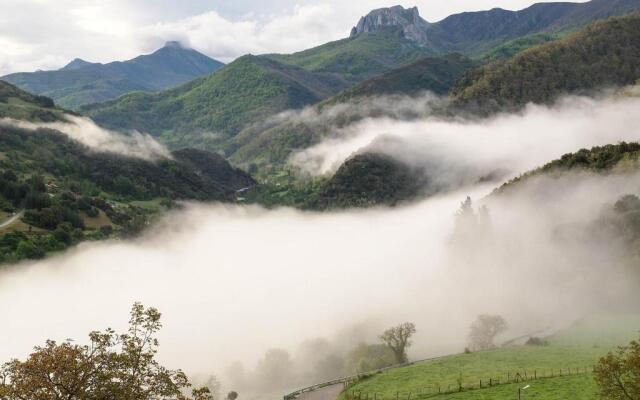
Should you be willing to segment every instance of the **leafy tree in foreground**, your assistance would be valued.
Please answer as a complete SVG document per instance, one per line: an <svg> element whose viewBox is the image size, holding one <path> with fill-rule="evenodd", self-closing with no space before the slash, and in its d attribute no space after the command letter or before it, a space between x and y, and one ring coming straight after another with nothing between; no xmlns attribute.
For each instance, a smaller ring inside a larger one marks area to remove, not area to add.
<svg viewBox="0 0 640 400"><path fill-rule="evenodd" d="M611 352L600 360L595 372L595 378L599 386L601 399L610 400L635 400L640 398L640 342L636 341L632 341L629 346L621 347L615 352Z"/></svg>
<svg viewBox="0 0 640 400"><path fill-rule="evenodd" d="M137 302L132 308L128 332L121 335L110 329L103 332L93 332L89 334L90 345L76 345L68 341L60 344L50 340L43 346L36 347L31 355L24 361L14 360L5 364L0 371L0 400L55 400L59 399L74 400L98 400L107 399L130 400L160 400L164 399L187 400L213 400L208 388L193 389L191 398L183 394L191 386L185 374L181 370L173 371L162 366L154 359L159 345L155 335L161 327L160 318L161 314L154 308L145 308Z"/></svg>
<svg viewBox="0 0 640 400"><path fill-rule="evenodd" d="M390 328L383 333L380 338L393 352L397 363L401 364L407 362L408 358L407 359L406 349L411 346L412 342L410 340L411 336L416 332L415 324L409 322L405 322L395 327Z"/></svg>
<svg viewBox="0 0 640 400"><path fill-rule="evenodd" d="M472 323L470 333L468 337L469 347L471 350L478 351L487 350L495 348L494 340L499 335L507 330L508 325L504 318L498 315L492 315L484 314L477 317L477 319Z"/></svg>

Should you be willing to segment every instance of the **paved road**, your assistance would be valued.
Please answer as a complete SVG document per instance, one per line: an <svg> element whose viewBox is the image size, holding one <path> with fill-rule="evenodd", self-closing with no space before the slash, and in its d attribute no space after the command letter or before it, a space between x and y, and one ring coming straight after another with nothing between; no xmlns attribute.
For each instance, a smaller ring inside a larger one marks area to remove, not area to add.
<svg viewBox="0 0 640 400"><path fill-rule="evenodd" d="M298 396L295 400L336 400L342 391L344 387L342 383L340 383L335 385L329 386L313 391L304 393Z"/></svg>
<svg viewBox="0 0 640 400"><path fill-rule="evenodd" d="M24 214L24 210L23 210L18 213L12 216L12 217L5 221L0 223L0 229L4 228L14 223L20 219L23 215Z"/></svg>

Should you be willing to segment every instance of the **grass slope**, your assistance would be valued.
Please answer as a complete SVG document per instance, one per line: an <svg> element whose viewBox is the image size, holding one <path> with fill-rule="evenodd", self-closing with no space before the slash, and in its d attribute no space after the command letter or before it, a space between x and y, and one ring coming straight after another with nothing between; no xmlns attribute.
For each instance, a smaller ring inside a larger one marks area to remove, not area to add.
<svg viewBox="0 0 640 400"><path fill-rule="evenodd" d="M21 90L15 86L0 80L0 118L10 118L35 122L48 122L59 121L63 119L63 110L56 107L53 101L49 98L42 96L33 95Z"/></svg>
<svg viewBox="0 0 640 400"><path fill-rule="evenodd" d="M378 373L349 387L342 397L346 399L349 392L369 393L371 399L375 392L378 399L396 399L396 393L402 393L402 399L406 399L409 392L416 396L438 387L455 389L461 382L463 387L478 387L481 379L487 384L490 378L506 383L507 373L511 377L517 373L531 375L535 372L537 376L550 375L553 369L554 378L547 378L526 382L532 387L525 398L591 400L596 397L596 388L591 374L557 377L562 367L565 376L570 368L574 372L592 366L613 347L624 344L636 337L640 324L640 315L621 316L599 316L586 319L575 324L568 329L548 338L549 346L522 346L501 348L490 351L457 355ZM512 398L524 384L508 384L438 396L448 399L464 400Z"/></svg>
<svg viewBox="0 0 640 400"><path fill-rule="evenodd" d="M244 56L212 75L198 79L180 87L155 94L137 93L124 96L117 100L87 107L82 109L97 122L107 127L119 129L136 129L161 137L163 141L173 147L196 146L219 150L223 149L226 141L247 126L286 110L300 108L317 102L343 89L347 85L344 81L331 75L311 73L300 68L284 65L269 59L252 56Z"/></svg>
<svg viewBox="0 0 640 400"><path fill-rule="evenodd" d="M585 29L564 39L531 48L506 61L496 62L466 74L457 84L452 92L457 106L475 108L484 113L504 109L517 109L530 102L544 104L552 102L559 96L566 93L581 93L606 87L633 84L640 78L640 14L634 14L629 16L611 19L593 24Z"/></svg>

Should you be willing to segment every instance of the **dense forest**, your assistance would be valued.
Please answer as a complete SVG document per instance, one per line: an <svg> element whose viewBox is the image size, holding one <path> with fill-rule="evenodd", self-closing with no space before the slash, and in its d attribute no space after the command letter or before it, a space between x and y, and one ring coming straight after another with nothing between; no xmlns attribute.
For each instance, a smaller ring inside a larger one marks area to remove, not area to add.
<svg viewBox="0 0 640 400"><path fill-rule="evenodd" d="M615 145L597 146L590 149L581 149L574 153L569 153L556 160L552 161L537 169L528 172L506 183L496 190L494 194L498 195L514 189L520 184L540 175L551 176L561 176L567 172L585 172L597 174L635 172L640 168L640 143L630 143L622 142Z"/></svg>
<svg viewBox="0 0 640 400"><path fill-rule="evenodd" d="M560 40L551 42L525 50L506 61L498 61L467 73L459 80L452 91L456 106L478 111L482 113L503 110L511 110L519 108L530 102L541 104L551 103L562 94L585 94L589 91L635 83L640 77L640 13L597 22L579 32Z"/></svg>
<svg viewBox="0 0 640 400"><path fill-rule="evenodd" d="M347 160L330 179L319 188L318 192L311 197L306 206L313 209L328 209L362 207L367 207L381 205L394 205L402 201L415 198L426 185L424 174L389 156L379 153L362 153L354 156Z"/></svg>
<svg viewBox="0 0 640 400"><path fill-rule="evenodd" d="M113 233L130 234L141 230L158 209L172 207L175 200L234 201L236 190L255 185L255 181L247 174L232 167L218 155L199 150L183 150L172 153L173 159L162 159L151 161L92 151L58 132L44 129L33 131L2 125L0 134L0 213L8 217L13 213L23 212L22 221L16 224L17 230L0 230L1 261L13 261L25 258L39 258L51 251L60 250L80 240L105 238Z"/></svg>
<svg viewBox="0 0 640 400"><path fill-rule="evenodd" d="M133 93L116 100L83 108L83 112L104 126L116 129L136 129L157 136L171 147L198 147L219 151L227 141L245 127L254 123L260 123L282 111L299 108L315 103L345 88L347 83L333 75L312 73L296 67L285 65L269 59L249 55L241 57L214 74L195 80L175 89L155 94L143 93Z"/></svg>

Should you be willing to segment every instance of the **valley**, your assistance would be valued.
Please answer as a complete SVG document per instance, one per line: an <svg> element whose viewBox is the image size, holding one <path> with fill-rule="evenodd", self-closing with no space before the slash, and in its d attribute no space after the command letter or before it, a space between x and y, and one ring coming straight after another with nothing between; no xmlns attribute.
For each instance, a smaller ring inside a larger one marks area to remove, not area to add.
<svg viewBox="0 0 640 400"><path fill-rule="evenodd" d="M62 44L12 28L31 48L3 34L0 16L0 44L7 42L7 56L0 57L0 303L0 315L7 324L0 343L0 400L273 400L476 400L521 399L636 400L639 386L640 159L640 0L586 0L574 3L518 1L519 10L496 8L493 0L433 22L434 10L382 2L342 5L285 0L287 15L270 3L206 4L191 0L178 4L118 4L98 1L89 5L59 5ZM78 54L66 64L45 43L68 56L68 43L77 43ZM143 54L124 61L105 61L108 54ZM32 58L47 69L23 73Z"/></svg>

